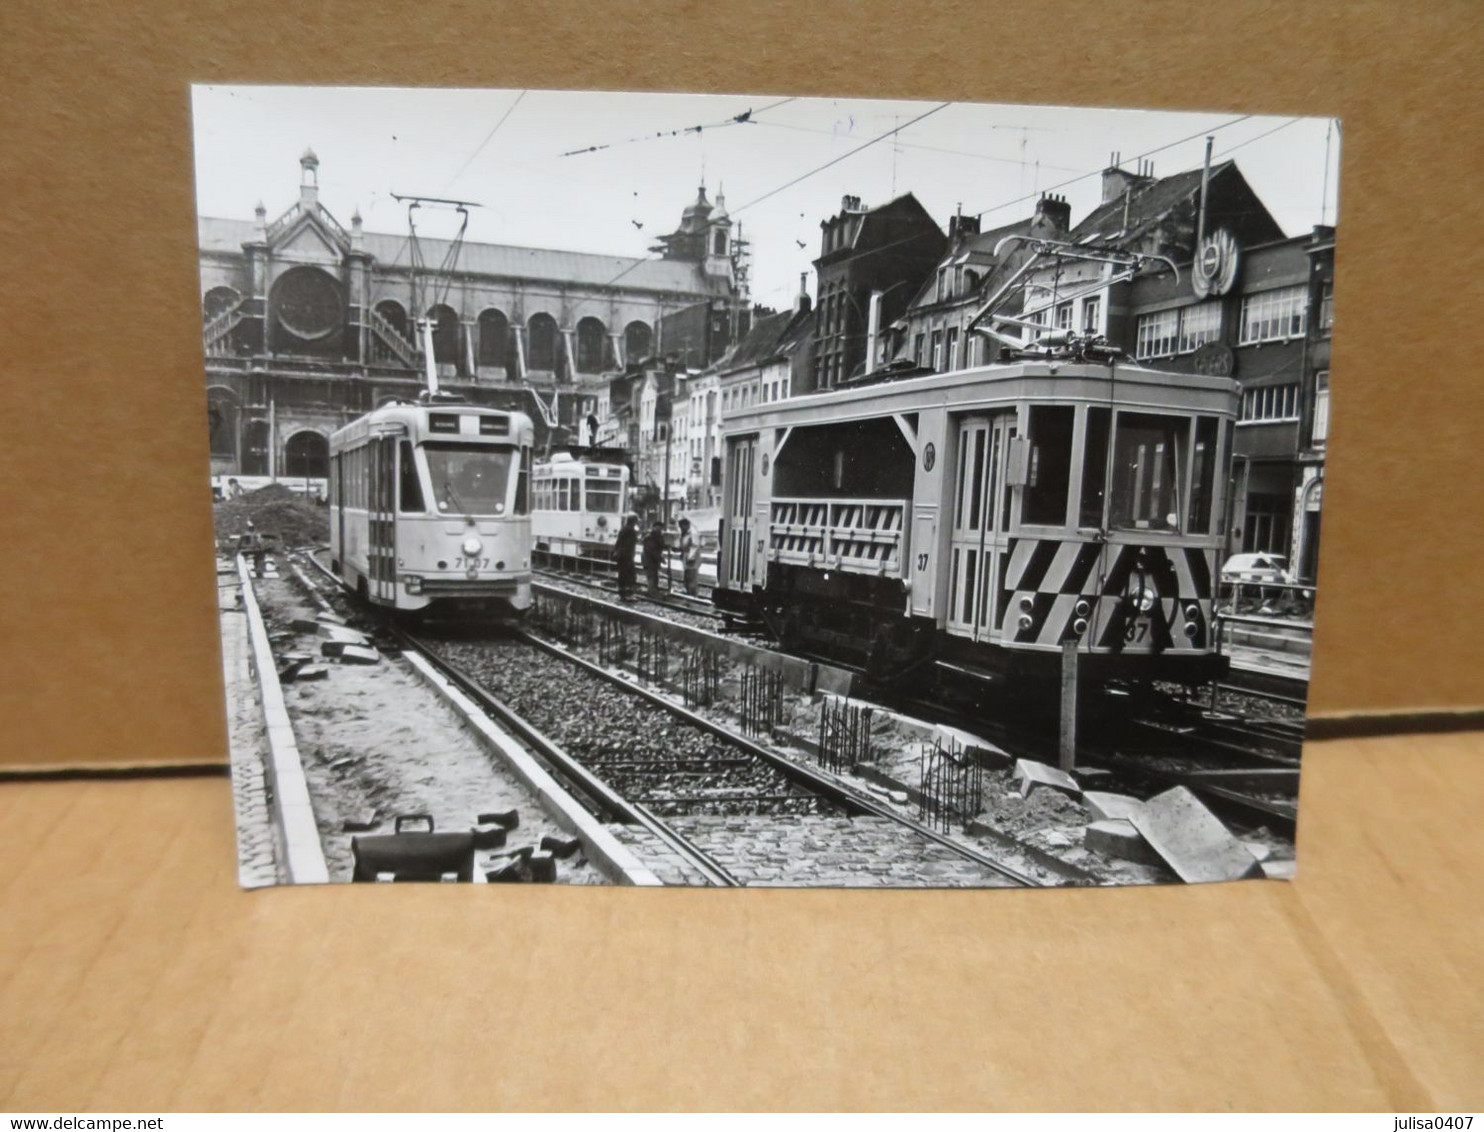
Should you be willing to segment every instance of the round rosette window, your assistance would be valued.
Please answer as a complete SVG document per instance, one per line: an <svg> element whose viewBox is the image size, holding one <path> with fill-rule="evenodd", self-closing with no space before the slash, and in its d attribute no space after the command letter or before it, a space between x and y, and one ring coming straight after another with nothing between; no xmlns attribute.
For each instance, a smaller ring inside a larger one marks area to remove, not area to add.
<svg viewBox="0 0 1484 1132"><path fill-rule="evenodd" d="M280 278L273 288L272 307L278 325L292 336L307 342L320 341L336 333L343 325L343 301L338 283L324 272L313 268L294 268Z"/></svg>

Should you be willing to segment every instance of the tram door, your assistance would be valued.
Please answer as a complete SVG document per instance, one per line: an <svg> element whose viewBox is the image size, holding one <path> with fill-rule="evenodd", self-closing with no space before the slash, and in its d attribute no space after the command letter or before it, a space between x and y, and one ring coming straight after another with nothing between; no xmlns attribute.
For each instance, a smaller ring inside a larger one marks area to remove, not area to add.
<svg viewBox="0 0 1484 1132"><path fill-rule="evenodd" d="M1009 519L1009 493L1006 486L1009 443L1015 434L1014 413L1007 413L963 419L959 427L950 545L950 605L946 615L949 632L976 640L988 640L1002 612L998 609L1001 562L1007 550Z"/></svg>
<svg viewBox="0 0 1484 1132"><path fill-rule="evenodd" d="M746 588L750 583L754 461L757 443L756 437L745 437L732 440L728 453L726 510L727 562L726 587L730 589Z"/></svg>
<svg viewBox="0 0 1484 1132"><path fill-rule="evenodd" d="M386 602L395 601L395 561L396 438L379 436L370 442L371 466L371 480L368 512L369 528L369 568L371 597Z"/></svg>

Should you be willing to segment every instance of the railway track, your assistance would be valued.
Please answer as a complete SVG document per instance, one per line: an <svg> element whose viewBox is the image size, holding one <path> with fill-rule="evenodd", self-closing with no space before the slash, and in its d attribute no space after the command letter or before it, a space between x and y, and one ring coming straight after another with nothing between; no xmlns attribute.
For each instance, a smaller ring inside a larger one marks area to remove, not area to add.
<svg viewBox="0 0 1484 1132"><path fill-rule="evenodd" d="M918 823L867 792L786 757L562 647L525 631L417 633L396 629L401 648L424 659L505 730L517 736L543 767L666 883L713 886L776 885L1038 887L1049 881ZM319 574L334 581L321 562L309 556Z"/></svg>
<svg viewBox="0 0 1484 1132"><path fill-rule="evenodd" d="M631 845L642 857L647 839L656 839L711 885L932 885L975 887L1040 886L1040 879L906 818L872 796L789 759L529 633L470 639L417 637L411 642L523 739L607 820L643 830Z"/></svg>

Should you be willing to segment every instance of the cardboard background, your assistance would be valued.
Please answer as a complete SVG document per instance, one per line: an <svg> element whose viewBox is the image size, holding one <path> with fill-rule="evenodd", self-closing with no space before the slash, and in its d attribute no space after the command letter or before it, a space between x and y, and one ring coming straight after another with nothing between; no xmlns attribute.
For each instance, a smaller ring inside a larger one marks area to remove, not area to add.
<svg viewBox="0 0 1484 1132"><path fill-rule="evenodd" d="M49 1111L411 1107L1368 1108L1442 1112L1480 1107L1484 842L1476 814L1484 747L1477 735L1318 743L1306 761L1299 875L1295 883L1052 893L637 893L352 887L242 894L235 887L229 787L224 779L0 784L0 1107ZM187 84L189 80L694 89L1175 107L1345 117L1338 344L1314 707L1322 713L1482 704L1478 424L1484 399L1475 346L1484 227L1478 223L1481 10L1474 0L1100 4L679 3L202 3L11 0L0 5L0 280L0 368L11 396L0 452L0 759L30 763L220 760L224 746L210 552Z"/></svg>
<svg viewBox="0 0 1484 1132"><path fill-rule="evenodd" d="M1471 0L1275 5L1247 0L1193 7L1183 0L1122 7L1052 1L1022 8L947 2L913 6L909 20L894 3L467 3L438 6L376 2L201 4L13 1L1 7L0 242L6 291L0 361L14 403L0 461L0 585L7 678L0 682L0 714L11 732L2 759L27 764L219 761L224 747L212 582L188 88L190 81L639 88L1133 106L1343 117L1344 131L1333 408L1312 710L1330 713L1484 706L1484 667L1476 663L1484 613L1479 591L1481 458L1475 441L1484 401L1475 336L1484 284L1484 230L1472 207L1484 164L1477 128L1481 8Z"/></svg>

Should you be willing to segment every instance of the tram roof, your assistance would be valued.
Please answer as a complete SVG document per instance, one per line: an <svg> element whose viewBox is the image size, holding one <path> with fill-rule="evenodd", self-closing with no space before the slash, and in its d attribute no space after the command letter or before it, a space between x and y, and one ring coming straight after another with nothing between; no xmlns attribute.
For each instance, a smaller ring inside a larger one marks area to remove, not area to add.
<svg viewBox="0 0 1484 1132"><path fill-rule="evenodd" d="M901 413L956 405L975 398L975 387L984 387L985 399L1022 400L1078 400L1107 399L1107 386L1117 385L1146 402L1160 403L1161 398L1173 409L1211 408L1213 399L1230 398L1233 413L1239 385L1233 378L1157 370L1126 362L1102 363L1028 359L976 368L888 380L815 392L761 405L727 419L726 431L742 431L772 424L795 425L811 420L854 419L889 412Z"/></svg>

